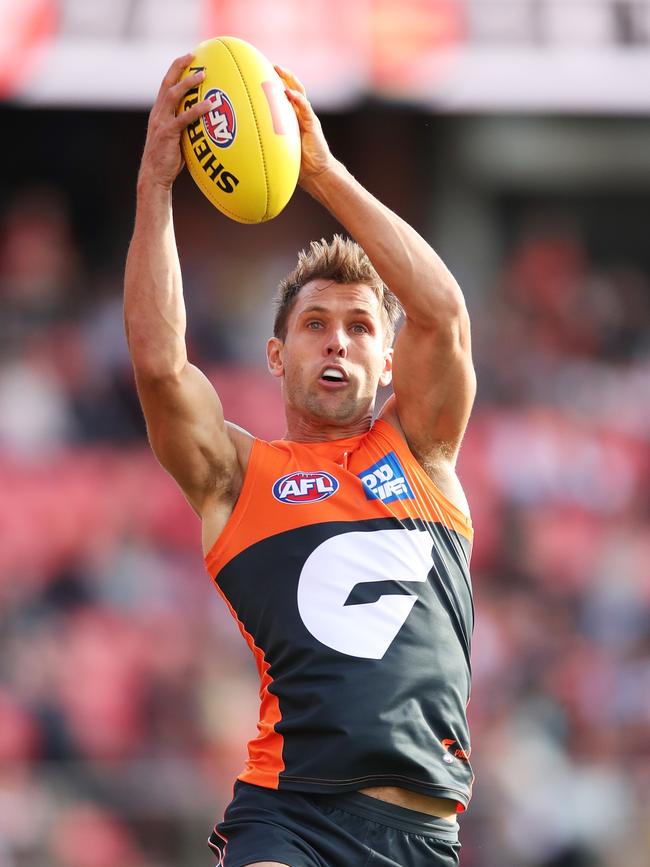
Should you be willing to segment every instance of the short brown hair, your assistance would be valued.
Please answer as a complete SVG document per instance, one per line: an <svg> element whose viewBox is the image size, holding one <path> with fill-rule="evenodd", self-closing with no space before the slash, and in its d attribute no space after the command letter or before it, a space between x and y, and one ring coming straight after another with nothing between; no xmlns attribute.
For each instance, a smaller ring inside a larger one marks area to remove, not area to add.
<svg viewBox="0 0 650 867"><path fill-rule="evenodd" d="M275 300L276 312L274 323L274 336L284 341L287 334L288 318L296 298L303 286L315 279L324 278L340 284L361 283L370 287L381 303L387 324L387 338L392 341L396 325L402 312L399 300L383 282L363 249L355 242L336 233L330 242L323 238L319 241L312 241L308 249L300 250L296 267L279 284Z"/></svg>

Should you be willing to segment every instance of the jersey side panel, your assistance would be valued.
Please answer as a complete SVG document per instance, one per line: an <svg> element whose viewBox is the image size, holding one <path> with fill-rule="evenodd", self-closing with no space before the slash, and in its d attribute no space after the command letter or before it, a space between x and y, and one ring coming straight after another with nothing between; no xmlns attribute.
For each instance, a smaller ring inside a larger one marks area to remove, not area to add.
<svg viewBox="0 0 650 867"><path fill-rule="evenodd" d="M256 645L253 637L247 630L218 584L215 584L220 595L237 624L241 633L254 656L260 679L260 695L261 703L257 737L249 742L246 766L239 778L247 782L269 788L278 788L280 774L284 769L284 762L282 758L283 746L283 737L275 728L282 718L278 697L268 689L274 681L269 673L270 663L266 660L264 651Z"/></svg>

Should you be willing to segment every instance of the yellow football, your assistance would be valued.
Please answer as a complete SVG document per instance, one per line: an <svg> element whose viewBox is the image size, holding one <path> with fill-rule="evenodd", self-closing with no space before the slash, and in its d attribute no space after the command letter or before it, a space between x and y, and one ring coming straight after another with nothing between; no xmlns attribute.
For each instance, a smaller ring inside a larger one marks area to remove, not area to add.
<svg viewBox="0 0 650 867"><path fill-rule="evenodd" d="M259 223L276 217L290 200L297 184L301 155L300 133L295 112L284 91L285 86L268 59L249 43L230 35L204 41L195 48L193 62L184 72L182 78L199 70L205 70L205 77L198 87L192 88L182 100L178 110L186 110L199 101L210 99L215 107L186 128L181 137L182 152L191 176L212 204L230 218L243 223Z"/></svg>

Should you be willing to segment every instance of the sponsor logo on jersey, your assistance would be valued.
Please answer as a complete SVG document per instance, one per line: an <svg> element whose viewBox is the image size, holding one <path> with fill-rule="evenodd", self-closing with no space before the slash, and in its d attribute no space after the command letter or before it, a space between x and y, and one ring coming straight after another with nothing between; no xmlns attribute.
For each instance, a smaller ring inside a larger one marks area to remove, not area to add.
<svg viewBox="0 0 650 867"><path fill-rule="evenodd" d="M331 496L338 490L339 484L338 480L327 472L302 472L298 471L284 476L276 481L273 486L273 495L278 501L291 504L304 504L318 502Z"/></svg>
<svg viewBox="0 0 650 867"><path fill-rule="evenodd" d="M204 98L210 100L214 107L202 117L205 130L210 139L220 148L226 148L233 144L236 134L236 117L233 105L224 91L214 88L206 93Z"/></svg>
<svg viewBox="0 0 650 867"><path fill-rule="evenodd" d="M379 499L386 503L401 499L412 499L414 494L407 480L403 469L395 453L390 452L377 462L359 474L367 499Z"/></svg>
<svg viewBox="0 0 650 867"><path fill-rule="evenodd" d="M450 763L453 757L457 758L463 761L469 761L471 750L470 748L466 750L461 747L455 739L446 738L441 741L442 745L447 751L443 757L443 761ZM451 748L456 745L455 749Z"/></svg>

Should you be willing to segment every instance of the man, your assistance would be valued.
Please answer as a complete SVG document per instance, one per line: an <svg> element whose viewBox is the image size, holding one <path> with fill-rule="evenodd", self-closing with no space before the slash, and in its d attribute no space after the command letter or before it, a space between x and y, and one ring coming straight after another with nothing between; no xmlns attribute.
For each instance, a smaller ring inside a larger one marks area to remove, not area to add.
<svg viewBox="0 0 650 867"><path fill-rule="evenodd" d="M415 231L373 197L333 157L299 80L277 66L298 119L302 138L301 186L334 214L360 246L341 238L312 245L280 288L274 335L267 347L269 371L280 381L286 414L285 439L268 444L224 420L222 406L209 381L187 360L181 277L173 232L170 190L182 164L179 146L180 131L211 107L206 101L175 117L180 98L203 78L200 72L178 82L191 54L171 64L151 113L138 184L136 224L126 267L125 307L126 330L151 445L201 519L206 566L256 657L261 679L259 735L249 745L249 760L235 787L234 799L210 840L225 867L284 865L288 867L411 867L458 864L457 815L469 803L472 778L465 708L469 697L469 646L473 619L468 564L472 533L467 504L454 467L475 394L468 316L461 291L441 260ZM373 422L376 390L392 381L394 393ZM392 333L399 310L397 296L406 317L392 353Z"/></svg>

